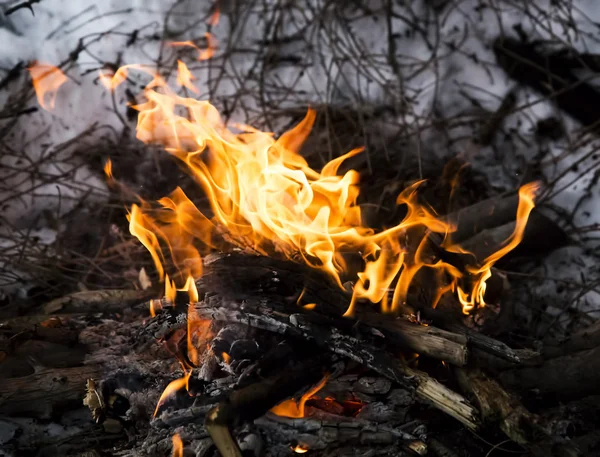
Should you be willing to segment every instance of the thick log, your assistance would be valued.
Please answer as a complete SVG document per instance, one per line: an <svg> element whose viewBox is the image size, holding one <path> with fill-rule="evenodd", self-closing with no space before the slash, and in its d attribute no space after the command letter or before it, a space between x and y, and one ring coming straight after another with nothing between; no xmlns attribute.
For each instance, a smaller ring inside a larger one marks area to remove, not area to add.
<svg viewBox="0 0 600 457"><path fill-rule="evenodd" d="M301 295L301 303L317 303L314 318L323 322L329 319L329 324L350 333L361 328L366 332L372 333L372 328L377 329L389 342L398 348L435 358L459 366L464 365L469 357L464 335L457 334L396 319L392 316L383 316L368 308L362 309L357 313L356 320L339 318L349 306L350 296L342 290L336 287L327 276L304 265L265 257L236 254L218 257L207 265L203 276L197 283L199 291L210 295L216 294L226 300L238 300L268 298L275 309L291 314L302 309L297 303Z"/></svg>
<svg viewBox="0 0 600 457"><path fill-rule="evenodd" d="M600 346L592 349L575 353L545 361L541 366L531 367L525 367L501 373L498 378L505 385L513 389L521 391L533 389L542 394L554 393L566 397L579 397L599 393L600 379Z"/></svg>
<svg viewBox="0 0 600 457"><path fill-rule="evenodd" d="M82 401L85 394L86 379L100 376L101 368L97 365L86 365L78 367L51 369L40 369L32 375L6 380L0 383L0 414L13 415L33 415L39 418L49 418L55 409L63 404L73 401Z"/></svg>

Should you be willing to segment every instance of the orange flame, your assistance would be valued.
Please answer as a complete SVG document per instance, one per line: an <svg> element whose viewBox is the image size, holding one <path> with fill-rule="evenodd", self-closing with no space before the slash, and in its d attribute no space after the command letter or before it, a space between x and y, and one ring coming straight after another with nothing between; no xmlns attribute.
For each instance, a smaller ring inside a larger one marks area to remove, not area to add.
<svg viewBox="0 0 600 457"><path fill-rule="evenodd" d="M188 88L191 91L197 95L200 91L193 85L192 80L195 78L185 64L185 63L178 59L178 67L177 82L180 86Z"/></svg>
<svg viewBox="0 0 600 457"><path fill-rule="evenodd" d="M121 84L127 79L128 73L127 66L120 67L114 74L99 72L99 78L100 82L109 90L113 91Z"/></svg>
<svg viewBox="0 0 600 457"><path fill-rule="evenodd" d="M493 264L521 241L524 228L533 204L533 190L538 184L528 184L521 189L515 232L499 251L477 266L470 266L463 271L434 257L427 248L430 233L439 233L447 238L456 227L438 218L432 209L418 201L417 192L422 182L416 182L400 193L396 204L406 207L406 215L398 225L378 232L362 224L360 208L357 204L359 175L355 170L337 173L344 161L360 153L363 149L356 149L326 164L320 172L310 168L299 152L315 121L316 112L310 109L299 124L276 139L272 133L260 131L246 125L226 126L215 107L208 102L180 96L173 92L162 78L145 67L135 66L154 78L144 91L146 102L137 105L138 115L137 138L145 143L158 143L179 160L200 186L208 198L213 216L209 220L179 187L158 202L159 207L143 201L138 205L133 205L128 216L130 231L149 251L161 280L166 278L165 268L175 267L177 282L199 277L202 272L202 253L216 247L212 236L225 232L230 242L266 255L276 252L290 259L302 259L308 266L325 271L341 289L345 279L352 279L355 284L346 317L352 315L357 302L364 299L379 304L384 312L397 313L404 303L417 274L424 268L433 270L438 283L434 285L433 306L448 292L456 293L466 313L484 304L485 286ZM361 254L364 264L362 271L349 271L344 258L345 253ZM181 63L179 84L186 85L192 78ZM203 334L206 326L193 324L190 333ZM193 42L177 42L172 45L197 47ZM450 252L462 252L459 246L445 247ZM166 282L167 297L176 287Z"/></svg>
<svg viewBox="0 0 600 457"><path fill-rule="evenodd" d="M302 454L308 452L309 448L302 445L298 444L291 449L296 453Z"/></svg>
<svg viewBox="0 0 600 457"><path fill-rule="evenodd" d="M214 7L214 11L211 15L207 20L206 23L209 25L214 27L214 26L218 25L220 18L220 10L216 1Z"/></svg>
<svg viewBox="0 0 600 457"><path fill-rule="evenodd" d="M198 52L197 60L200 61L207 60L213 57L216 49L218 45L218 42L214 36L209 32L205 32L204 36L207 42L207 46L203 49L199 47L193 42L188 40L188 41L171 42L170 45L176 47L191 47L197 50Z"/></svg>
<svg viewBox="0 0 600 457"><path fill-rule="evenodd" d="M173 448L172 457L183 457L183 443L181 438L179 434L175 433L172 438Z"/></svg>
<svg viewBox="0 0 600 457"><path fill-rule="evenodd" d="M155 317L156 315L156 311L155 307L156 308L162 309L161 308L160 302L159 302L155 300L151 299L149 303L149 310L152 317Z"/></svg>
<svg viewBox="0 0 600 457"><path fill-rule="evenodd" d="M230 363L231 357L226 352L222 352L222 354L221 355L224 362L229 365Z"/></svg>
<svg viewBox="0 0 600 457"><path fill-rule="evenodd" d="M107 159L107 160L104 167L104 172L107 177L107 178L111 179L113 178L112 169L112 163L111 159Z"/></svg>
<svg viewBox="0 0 600 457"><path fill-rule="evenodd" d="M539 188L539 183L530 183L523 186L519 189L519 202L517 210L516 224L513 232L500 249L487 257L480 267L467 267L468 272L475 278L473 287L470 296L459 285L458 290L458 297L463 309L463 314L469 314L477 305L481 306L485 305L484 297L486 289L486 282L492 275L491 270L492 266L501 258L509 252L516 248L523 238L526 226L529 216L535 205L534 200L536 193ZM451 246L447 248L449 251L460 252L462 251L459 246Z"/></svg>
<svg viewBox="0 0 600 457"><path fill-rule="evenodd" d="M35 90L38 102L43 109L50 111L54 109L57 94L58 90L68 79L64 73L57 67L47 64L36 62L28 68L33 81L34 90Z"/></svg>
<svg viewBox="0 0 600 457"><path fill-rule="evenodd" d="M301 418L305 417L305 403L319 391L323 388L327 381L328 376L325 376L320 382L304 394L302 396L298 402L293 399L286 400L272 408L270 411L279 416L294 418Z"/></svg>
<svg viewBox="0 0 600 457"><path fill-rule="evenodd" d="M173 395L178 391L183 388L187 388L192 371L191 370L183 377L175 380L169 383L161 395L158 402L154 412L153 417L156 417L160 407L167 399Z"/></svg>

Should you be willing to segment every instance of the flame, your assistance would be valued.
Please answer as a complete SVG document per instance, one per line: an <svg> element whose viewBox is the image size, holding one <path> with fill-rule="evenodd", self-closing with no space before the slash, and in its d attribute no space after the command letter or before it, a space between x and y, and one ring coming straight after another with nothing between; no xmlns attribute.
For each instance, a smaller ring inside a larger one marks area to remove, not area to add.
<svg viewBox="0 0 600 457"><path fill-rule="evenodd" d="M519 189L519 201L517 212L515 229L501 248L487 257L479 267L467 267L467 271L475 278L473 287L470 295L464 291L461 287L458 287L458 297L463 309L463 314L469 314L477 305L481 306L485 305L484 297L486 289L486 282L492 275L491 270L492 266L501 258L509 252L516 248L523 238L526 226L529 216L535 205L534 200L536 193L539 189L539 183L530 183L523 186ZM447 248L447 250L457 252L463 251L459 246L454 245Z"/></svg>
<svg viewBox="0 0 600 457"><path fill-rule="evenodd" d="M316 385L304 394L302 396L298 402L293 399L286 400L272 408L270 411L279 416L294 418L301 418L305 417L305 403L319 391L323 388L326 383L329 376L327 375Z"/></svg>
<svg viewBox="0 0 600 457"><path fill-rule="evenodd" d="M160 302L155 300L151 299L149 303L149 310L152 317L155 317L156 315L156 310L155 308L161 309L161 307Z"/></svg>
<svg viewBox="0 0 600 457"><path fill-rule="evenodd" d="M185 63L178 59L178 67L177 82L180 86L188 88L191 91L197 95L200 91L195 87L191 81L195 78L185 64Z"/></svg>
<svg viewBox="0 0 600 457"><path fill-rule="evenodd" d="M112 169L112 163L111 159L107 159L107 160L104 167L104 172L107 177L107 178L111 179L113 178Z"/></svg>
<svg viewBox="0 0 600 457"><path fill-rule="evenodd" d="M207 19L206 23L209 25L214 27L214 26L218 25L220 18L220 10L217 3L215 2L213 14L212 12L211 16Z"/></svg>
<svg viewBox="0 0 600 457"><path fill-rule="evenodd" d="M113 91L121 84L127 79L128 73L127 68L130 66L125 66L118 68L117 72L111 73L105 73L99 72L99 78L100 82L109 90Z"/></svg>
<svg viewBox="0 0 600 457"><path fill-rule="evenodd" d="M207 42L207 46L203 49L197 46L194 42L190 41L178 41L170 42L170 45L176 47L191 47L197 50L198 52L197 60L200 61L207 60L213 57L216 49L218 45L217 39L209 32L205 32L204 36Z"/></svg>
<svg viewBox="0 0 600 457"><path fill-rule="evenodd" d="M183 388L187 388L189 385L189 379L192 373L191 369L184 377L175 380L169 383L161 395L158 402L154 412L153 417L156 417L160 407L166 400L178 391Z"/></svg>
<svg viewBox="0 0 600 457"><path fill-rule="evenodd" d="M406 208L405 218L396 225L378 232L362 224L360 208L357 204L359 177L357 170L338 172L344 161L362 152L361 147L329 162L319 172L311 168L299 153L315 122L316 112L310 108L300 124L278 137L242 124L225 125L215 107L208 102L180 96L171 90L164 79L147 67L128 65L154 77L144 91L146 101L134 107L138 112L137 138L146 143L158 143L177 159L201 187L209 200L212 218L206 217L179 187L156 203L142 201L132 206L128 215L130 231L149 251L160 279L166 281L166 296L174 300L175 283L169 283L166 267L177 284L202 275L202 254L223 245L220 235L226 234L228 243L266 255L277 254L326 272L341 289L348 279L354 283L351 300L345 316L352 316L358 300L379 303L383 312L397 313L405 303L411 286L421 269L432 269L436 281L432 298L434 307L445 293L456 293L465 313L485 304L484 297L486 282L496 261L520 243L532 206L537 183L524 185L519 192L520 201L515 231L498 251L478 265L471 265L462 270L435 257L428 247L430 233L440 233L448 241L455 226L438 218L433 209L418 201L418 191L423 181L416 182L401 192L395 203ZM362 271L350 271L344 259L345 253L362 255L363 263ZM190 310L190 337L202 338L207 325L192 323L197 320ZM180 64L178 80L184 86L191 82L191 75L185 64ZM442 247L451 252L465 252L461 247L448 242ZM198 47L192 42L176 42L171 45ZM191 360L198 357L190 345Z"/></svg>
<svg viewBox="0 0 600 457"><path fill-rule="evenodd" d="M291 449L296 453L302 454L308 452L309 448L304 446L300 444L298 444Z"/></svg>
<svg viewBox="0 0 600 457"><path fill-rule="evenodd" d="M181 438L179 434L175 433L172 438L173 448L172 457L183 457L183 443Z"/></svg>
<svg viewBox="0 0 600 457"><path fill-rule="evenodd" d="M222 358L225 363L229 365L230 363L231 358L230 355L225 352L222 352L221 355Z"/></svg>
<svg viewBox="0 0 600 457"><path fill-rule="evenodd" d="M60 69L54 66L47 64L36 62L28 68L33 81L33 86L39 103L42 108L48 111L53 111L58 90L68 79Z"/></svg>

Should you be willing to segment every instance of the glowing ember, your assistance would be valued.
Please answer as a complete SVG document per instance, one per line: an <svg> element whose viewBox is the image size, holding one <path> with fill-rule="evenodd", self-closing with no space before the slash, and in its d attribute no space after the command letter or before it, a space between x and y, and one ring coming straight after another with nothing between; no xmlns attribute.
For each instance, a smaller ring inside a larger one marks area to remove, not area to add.
<svg viewBox="0 0 600 457"><path fill-rule="evenodd" d="M173 448L172 457L183 457L183 443L179 434L175 433L172 438Z"/></svg>
<svg viewBox="0 0 600 457"><path fill-rule="evenodd" d="M299 444L292 448L294 452L301 454L308 452L309 448Z"/></svg>
<svg viewBox="0 0 600 457"><path fill-rule="evenodd" d="M35 92L39 103L41 107L48 111L50 111L54 109L57 94L58 90L68 79L60 69L51 65L37 62L28 68L28 69L32 78Z"/></svg>
<svg viewBox="0 0 600 457"><path fill-rule="evenodd" d="M231 357L226 352L222 352L221 356L224 362L229 365L230 363Z"/></svg>
<svg viewBox="0 0 600 457"><path fill-rule="evenodd" d="M319 391L323 388L327 381L328 376L325 376L319 383L304 394L297 402L293 399L286 400L272 408L270 411L279 416L294 418L301 418L305 417L305 403Z"/></svg>

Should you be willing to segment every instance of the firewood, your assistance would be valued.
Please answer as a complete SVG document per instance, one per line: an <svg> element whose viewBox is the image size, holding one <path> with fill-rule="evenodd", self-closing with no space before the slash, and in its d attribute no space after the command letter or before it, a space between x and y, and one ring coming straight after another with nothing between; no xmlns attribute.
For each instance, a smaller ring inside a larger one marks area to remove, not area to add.
<svg viewBox="0 0 600 457"><path fill-rule="evenodd" d="M422 326L388 316L382 316L373 310L365 309L358 312L357 321L339 318L346 310L351 298L341 290L331 285L329 278L307 266L265 257L236 254L230 254L212 260L198 283L199 291L239 300L268 296L271 304L281 311L302 310L296 303L301 292L304 300L318 304L315 319L328 322L334 327L361 330L361 323L367 324L365 331L372 332L372 327L381 332L389 342L401 348L442 360L460 366L466 363L468 356L465 336L430 327Z"/></svg>
<svg viewBox="0 0 600 457"><path fill-rule="evenodd" d="M97 365L84 365L77 367L50 369L40 369L32 375L0 381L0 414L34 415L39 418L49 418L60 404L71 401L81 402L85 394L86 379L98 377L101 372L101 367Z"/></svg>
<svg viewBox="0 0 600 457"><path fill-rule="evenodd" d="M390 354L365 342L341 333L336 329L307 322L301 314L287 315L280 312L274 313L260 303L252 303L249 299L242 304L224 303L219 296L207 297L208 302L196 303L195 310L202 318L220 321L241 323L306 341L313 342L331 351L358 362L402 385L415 390L417 396L423 401L445 412L470 428L477 428L477 412L466 399L446 387L423 372L411 368Z"/></svg>
<svg viewBox="0 0 600 457"><path fill-rule="evenodd" d="M43 312L48 314L60 312L61 313L75 313L82 312L86 313L101 312L119 312L126 308L148 300L155 294L150 290L119 290L121 289L107 290L94 290L77 292L58 298L47 303L42 308Z"/></svg>
<svg viewBox="0 0 600 457"><path fill-rule="evenodd" d="M337 447L350 444L357 446L383 446L395 444L397 448L409 450L418 455L426 455L428 446L414 432L420 425L408 424L408 427L389 427L371 422L354 418L313 418L309 417L296 419L276 416L272 414L267 414L254 422L259 429L266 432L271 442L287 443L296 442L300 448L317 451L322 450L330 446Z"/></svg>
<svg viewBox="0 0 600 457"><path fill-rule="evenodd" d="M560 444L564 448L570 448L567 444L559 442L557 438L550 435L542 419L538 416L530 412L521 404L517 398L504 390L499 383L493 380L479 370L472 369L456 368L457 379L465 391L469 392L476 402L481 412L482 418L485 422L498 424L500 429L513 441L528 448L534 447L539 444L543 445L550 443ZM551 453L551 455L559 455Z"/></svg>
<svg viewBox="0 0 600 457"><path fill-rule="evenodd" d="M333 360L331 355L312 352L307 359L294 361L294 356L290 359L270 376L264 374L261 370L261 378L255 382L236 389L208 413L205 420L205 426L223 457L241 457L241 451L231 434L230 428L244 421L251 421L261 416L282 401L292 396L307 385L315 384L322 379Z"/></svg>

